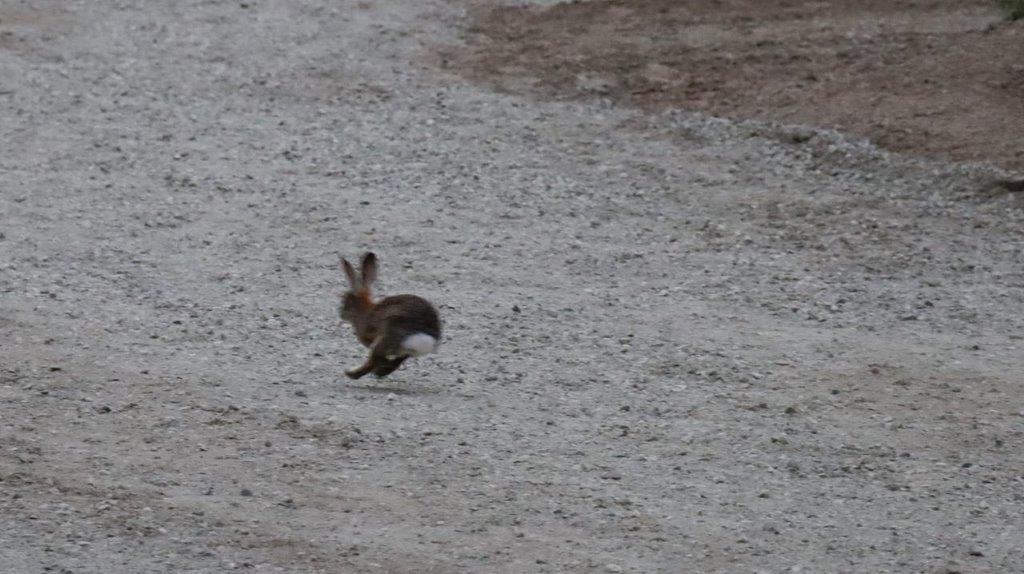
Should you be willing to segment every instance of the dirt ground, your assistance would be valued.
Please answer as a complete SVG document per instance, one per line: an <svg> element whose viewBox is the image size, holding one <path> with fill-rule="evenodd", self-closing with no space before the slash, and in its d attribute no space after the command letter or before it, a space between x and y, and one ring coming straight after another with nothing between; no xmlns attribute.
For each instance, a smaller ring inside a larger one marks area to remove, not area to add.
<svg viewBox="0 0 1024 574"><path fill-rule="evenodd" d="M0 3L0 570L13 573L440 572L993 572L1024 571L1024 398L1024 195L998 183L1011 175L992 166L955 164L891 153L835 132L677 111L650 113L600 98L553 100L502 92L466 80L467 70L434 66L438 46L459 46L475 23L467 4L436 1L40 1ZM438 303L447 332L440 354L410 362L391 379L350 382L341 373L363 354L336 312L344 281L337 260L372 248L380 255L384 293L416 292Z"/></svg>
<svg viewBox="0 0 1024 574"><path fill-rule="evenodd" d="M650 110L679 108L736 118L756 118L828 127L867 138L888 149L960 161L985 161L1020 170L1024 164L1024 21L1008 22L993 0L823 0L722 0L695 2L668 0L602 0L556 4L552 7L479 5L473 12L474 22L467 32L469 50L459 46L444 55L446 61L469 77L512 92L561 97L600 97Z"/></svg>

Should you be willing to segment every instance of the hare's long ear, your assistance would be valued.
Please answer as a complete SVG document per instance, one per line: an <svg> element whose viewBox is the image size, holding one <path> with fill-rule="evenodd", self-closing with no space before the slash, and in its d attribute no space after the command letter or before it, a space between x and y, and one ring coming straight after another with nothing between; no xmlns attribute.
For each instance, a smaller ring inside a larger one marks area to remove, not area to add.
<svg viewBox="0 0 1024 574"><path fill-rule="evenodd" d="M362 286L365 288L369 288L375 281L377 277L377 259L374 253L368 252L363 256L362 263Z"/></svg>
<svg viewBox="0 0 1024 574"><path fill-rule="evenodd" d="M349 283L352 290L356 290L361 287L361 283L357 274L353 267L346 259L342 258L342 266Z"/></svg>

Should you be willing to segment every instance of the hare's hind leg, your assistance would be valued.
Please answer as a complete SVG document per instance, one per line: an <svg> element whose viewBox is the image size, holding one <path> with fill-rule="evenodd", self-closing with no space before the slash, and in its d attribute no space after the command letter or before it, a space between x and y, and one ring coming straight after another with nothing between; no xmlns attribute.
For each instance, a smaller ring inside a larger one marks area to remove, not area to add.
<svg viewBox="0 0 1024 574"><path fill-rule="evenodd" d="M379 360L373 370L374 375L379 378L390 374L400 367L407 357L405 356L401 356L394 358L383 358Z"/></svg>
<svg viewBox="0 0 1024 574"><path fill-rule="evenodd" d="M358 368L344 372L349 378L358 379L372 372L376 377L383 377L395 371L404 361L407 357L403 356L392 358L385 357L376 353L371 353L364 364Z"/></svg>
<svg viewBox="0 0 1024 574"><path fill-rule="evenodd" d="M345 371L346 376L352 379L358 379L375 370L380 362L385 359L380 352L382 342L384 339L384 335L378 335L376 339L369 345L369 355L364 363L358 368Z"/></svg>
<svg viewBox="0 0 1024 574"><path fill-rule="evenodd" d="M377 351L383 338L382 336L378 336L369 347L369 355L363 365L355 369L352 369L345 371L346 376L352 379L358 379L373 371L377 362L380 360Z"/></svg>
<svg viewBox="0 0 1024 574"><path fill-rule="evenodd" d="M345 371L346 376L352 379L358 379L373 371L376 365L374 356L372 352L363 365L355 369Z"/></svg>
<svg viewBox="0 0 1024 574"><path fill-rule="evenodd" d="M377 378L389 375L401 366L408 356L401 347L401 343L405 336L404 331L394 326L391 322L384 323L382 334L373 347L371 355L375 365L372 371Z"/></svg>
<svg viewBox="0 0 1024 574"><path fill-rule="evenodd" d="M344 372L348 377L354 379L358 379L371 372L378 378L386 376L395 371L404 361L407 357L403 356L395 358L389 358L374 354L372 354L363 365L356 369L351 370Z"/></svg>

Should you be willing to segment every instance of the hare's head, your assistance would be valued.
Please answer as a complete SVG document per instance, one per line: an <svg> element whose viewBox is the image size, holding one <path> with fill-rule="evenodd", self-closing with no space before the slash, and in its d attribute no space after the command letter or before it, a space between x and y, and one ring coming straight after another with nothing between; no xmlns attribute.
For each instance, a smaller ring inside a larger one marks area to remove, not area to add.
<svg viewBox="0 0 1024 574"><path fill-rule="evenodd" d="M344 294L341 310L341 319L351 322L363 315L373 308L372 298L370 288L376 278L377 268L377 258L371 251L363 256L361 264L361 273L357 273L351 264L346 260L342 258L342 265L349 283L349 290Z"/></svg>

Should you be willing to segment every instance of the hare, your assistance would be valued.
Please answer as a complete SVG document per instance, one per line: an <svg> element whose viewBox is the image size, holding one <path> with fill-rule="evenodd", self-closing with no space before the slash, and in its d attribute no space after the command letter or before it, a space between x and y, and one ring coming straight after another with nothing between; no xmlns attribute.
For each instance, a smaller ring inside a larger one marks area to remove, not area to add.
<svg viewBox="0 0 1024 574"><path fill-rule="evenodd" d="M360 342L370 350L369 356L362 366L344 372L349 378L358 379L371 372L378 377L383 377L393 372L409 357L421 356L436 351L441 337L441 326L437 311L430 302L418 296L409 294L386 297L377 302L373 301L370 290L377 276L377 259L374 253L366 253L362 258L360 275L347 260L342 259L342 265L349 283L349 290L344 296L340 311L342 320L351 323Z"/></svg>

